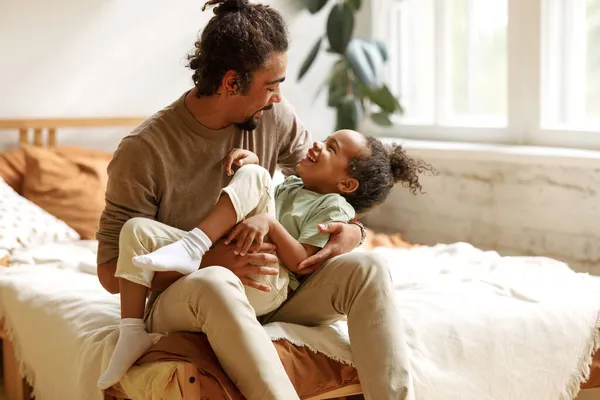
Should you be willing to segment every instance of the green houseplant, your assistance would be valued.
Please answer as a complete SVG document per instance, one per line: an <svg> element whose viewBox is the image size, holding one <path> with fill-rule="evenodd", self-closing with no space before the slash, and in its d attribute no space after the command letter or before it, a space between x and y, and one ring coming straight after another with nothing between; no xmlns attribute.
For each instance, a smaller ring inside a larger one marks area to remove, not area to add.
<svg viewBox="0 0 600 400"><path fill-rule="evenodd" d="M322 50L335 53L338 57L323 85L328 88L328 105L336 109L336 129L356 129L362 119L367 118L380 125L391 125L390 116L395 113L402 113L402 107L383 80L385 63L388 59L387 49L384 43L374 40L367 40L353 37L355 22L355 15L362 7L362 0L332 0L336 2L330 10L327 21L325 34L318 39L307 56L300 68L298 77L299 81L304 77ZM312 14L320 12L327 4L329 0L302 0L305 8ZM328 47L323 46L328 43Z"/></svg>

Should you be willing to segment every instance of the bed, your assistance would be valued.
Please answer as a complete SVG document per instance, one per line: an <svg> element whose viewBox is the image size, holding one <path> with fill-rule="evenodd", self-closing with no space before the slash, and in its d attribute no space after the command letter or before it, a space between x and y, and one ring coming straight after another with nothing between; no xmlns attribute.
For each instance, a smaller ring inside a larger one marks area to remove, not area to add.
<svg viewBox="0 0 600 400"><path fill-rule="evenodd" d="M134 368L121 384L107 391L107 397L128 398L126 388L136 388L138 381L147 384L148 379L164 379L164 398L175 396L183 398L200 398L200 387L204 387L204 396L211 387L210 379L191 363L183 361L169 361L174 355L168 354L169 346L166 353L158 354L161 348L154 349ZM0 131L12 135L18 131L18 148L28 148L27 156L36 157L34 148L58 148L58 129L89 129L119 127L133 127L144 119L137 117L117 117L111 118L26 119L0 120ZM22 376L25 372L15 352L15 348L4 325L4 321L0 318L0 337L2 341L3 365L3 376L5 391L9 399L29 398L32 391L33 378L26 379ZM350 384L341 385L330 390L322 385L304 398L319 399L343 397L360 393L360 387L354 368L347 366L336 368L336 375ZM13 158L8 159L11 169L0 170L0 175L18 191L24 192L18 177L10 173L22 168L23 160ZM101 152L69 147L65 149L76 151L76 156L92 156L105 162L109 159ZM56 173L46 165L35 165L39 168L35 173ZM279 341L280 349L290 354L290 345ZM90 240L92 232L89 228L87 232L81 232L83 237ZM38 164L48 163L58 160L36 160ZM81 225L81 221L69 221L73 226ZM201 339L199 343L208 349L207 344ZM4 256L3 264L8 264L8 256ZM307 354L307 359L314 357L316 353ZM53 210L53 205L46 205L47 209ZM12 268L19 262L14 262ZM61 204L63 208L69 206Z"/></svg>
<svg viewBox="0 0 600 400"><path fill-rule="evenodd" d="M98 326L115 326L118 319L118 298L102 291L94 275L94 242L82 221L88 221L92 217L76 215L75 207L63 202L58 209L48 198L55 186L37 191L26 185L21 188L18 177L4 174L3 178L17 189L30 194L37 204L62 216L65 208L71 208L65 218L75 228L80 240L40 243L14 250L8 259L11 263L0 276L0 307L4 307L0 321L0 337L2 341L4 386L9 399L24 399L37 392L39 399L49 398L52 384L45 375L53 375L61 382L72 382L80 365L68 366L70 355L74 350L58 341L42 346L23 346L31 329L26 329L23 321L19 338L19 324L29 315L36 316L33 326L46 334L66 335L91 323L86 305L102 304L104 308L96 310L96 315L102 314L104 319L98 319ZM105 398L190 399L243 399L241 395L219 366L204 334L176 333L164 338L144 355L120 383L105 393ZM330 344L315 339L314 332L275 323L267 328L288 373L302 399L360 398L360 383L347 349L338 349L347 345L343 325L318 331L322 336L331 338ZM542 259L507 259L460 244L438 247L416 246L409 244L399 235L376 235L371 231L365 248L374 249L398 265L414 265L413 272L422 281L414 280L412 289L432 276L452 275L449 271L456 261L489 266L490 274L476 290L487 290L495 267L510 270L515 262L524 269L542 267L555 272L559 280L577 279L558 262ZM56 161L31 160L42 147L57 148L57 128L88 128L118 126L135 126L142 118L95 118L91 119L30 120L0 120L0 130L19 131L19 145L28 150L28 162L37 168L35 175L39 181L43 171L60 175L66 173L67 165L56 170L46 164ZM580 389L600 388L600 358L595 351L599 345L597 316L593 306L588 313L595 324L576 360L577 371L565 379L565 399ZM102 167L106 165L109 155L87 150L68 148L56 151L62 156L69 152L70 160L78 163L76 170L93 171L100 176L74 184L73 196L81 194L81 187L93 184L102 186ZM114 331L95 328L82 341L94 337L95 348L85 348L85 355L94 354L105 362L110 349L98 344L111 335L115 343ZM63 371L53 372L53 366L44 365L43 352L52 350L58 364L61 352L65 354ZM595 287L586 296L574 299L572 304L587 304L599 290ZM70 285L63 287L49 286L48 282L77 282L78 291L70 291ZM467 274L479 274L476 268L463 269L459 282ZM416 318L408 323L411 328L427 323ZM41 297L51 300L49 306L40 304ZM69 390L62 388L61 398L68 398ZM500 291L498 296L513 296L513 289L507 293ZM96 377L101 363L96 363L96 370L88 374ZM585 278L585 286L593 286L595 281ZM418 364L418 371L426 371L428 367ZM569 314L563 312L556 314L566 319ZM494 281L494 293L498 291L498 281ZM425 263L429 268L422 268L416 263ZM416 315L412 309L406 309L407 314ZM443 271L437 265L449 266Z"/></svg>

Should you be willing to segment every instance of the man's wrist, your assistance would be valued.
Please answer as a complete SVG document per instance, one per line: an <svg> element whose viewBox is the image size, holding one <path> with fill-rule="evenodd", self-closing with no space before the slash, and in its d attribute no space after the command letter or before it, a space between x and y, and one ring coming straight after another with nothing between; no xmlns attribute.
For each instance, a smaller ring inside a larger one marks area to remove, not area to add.
<svg viewBox="0 0 600 400"><path fill-rule="evenodd" d="M358 220L352 220L348 222L351 224L353 224L359 227L361 232L361 239L357 247L360 247L364 242L366 238L366 229L362 223Z"/></svg>
<svg viewBox="0 0 600 400"><path fill-rule="evenodd" d="M276 228L276 226L278 222L276 218L268 214L265 214L268 222L269 230L270 231Z"/></svg>

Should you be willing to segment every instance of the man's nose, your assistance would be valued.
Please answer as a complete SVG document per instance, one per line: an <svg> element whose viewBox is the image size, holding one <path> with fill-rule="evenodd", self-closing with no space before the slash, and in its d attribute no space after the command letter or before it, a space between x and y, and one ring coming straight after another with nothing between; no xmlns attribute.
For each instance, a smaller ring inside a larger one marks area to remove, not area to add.
<svg viewBox="0 0 600 400"><path fill-rule="evenodd" d="M280 103L281 101L281 93L278 91L271 96L271 103Z"/></svg>

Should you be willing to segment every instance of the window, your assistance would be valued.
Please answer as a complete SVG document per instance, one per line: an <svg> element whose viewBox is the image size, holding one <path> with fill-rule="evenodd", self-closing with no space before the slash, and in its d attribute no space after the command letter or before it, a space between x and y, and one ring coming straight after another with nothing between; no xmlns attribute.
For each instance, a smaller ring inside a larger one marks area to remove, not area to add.
<svg viewBox="0 0 600 400"><path fill-rule="evenodd" d="M391 52L388 66L389 82L405 110L405 114L395 119L394 127L384 130L383 134L437 140L454 140L600 148L600 0L373 0L372 14L375 37L386 41Z"/></svg>
<svg viewBox="0 0 600 400"><path fill-rule="evenodd" d="M398 39L393 45L393 55L397 57L392 61L393 69L400 71L399 78L394 84L395 91L401 94L401 99L407 111L406 120L416 123L426 123L455 124L472 120L489 121L491 125L506 125L506 45L507 11L506 0L448 0L440 3L436 10L436 1L430 0L396 1L392 13L395 20L390 26L394 31L391 36Z"/></svg>
<svg viewBox="0 0 600 400"><path fill-rule="evenodd" d="M549 127L594 128L600 129L600 0L546 0L544 18L546 22L544 35L545 39L542 52L544 57L543 86L547 91L543 105L543 125Z"/></svg>

